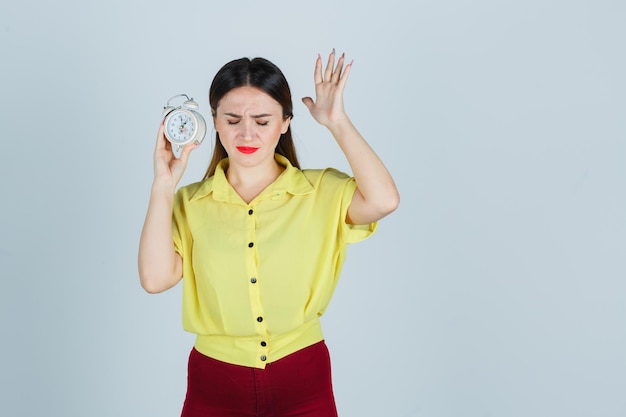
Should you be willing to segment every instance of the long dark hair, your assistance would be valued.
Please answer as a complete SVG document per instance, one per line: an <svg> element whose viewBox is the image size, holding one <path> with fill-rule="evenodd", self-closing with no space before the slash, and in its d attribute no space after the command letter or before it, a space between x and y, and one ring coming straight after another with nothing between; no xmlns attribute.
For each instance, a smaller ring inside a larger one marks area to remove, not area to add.
<svg viewBox="0 0 626 417"><path fill-rule="evenodd" d="M209 101L213 117L215 117L219 101L232 89L245 86L255 87L265 92L282 106L284 119L293 118L293 107L290 89L286 79L280 69L274 64L266 59L257 57L251 60L247 58L236 59L224 65L217 73L212 82L209 92ZM277 153L287 158L293 166L300 168L297 158L291 131L291 126L289 126L286 133L282 134L275 149ZM204 179L208 178L214 174L217 166L222 159L228 156L225 149L220 142L219 133L216 133L215 146L212 158L205 174Z"/></svg>

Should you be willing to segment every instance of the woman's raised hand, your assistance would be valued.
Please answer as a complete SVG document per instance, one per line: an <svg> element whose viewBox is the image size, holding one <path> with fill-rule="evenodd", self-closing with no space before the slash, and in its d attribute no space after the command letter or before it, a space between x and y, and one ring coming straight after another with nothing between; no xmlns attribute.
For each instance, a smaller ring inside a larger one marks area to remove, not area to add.
<svg viewBox="0 0 626 417"><path fill-rule="evenodd" d="M322 59L319 54L316 60L314 75L316 100L315 101L310 97L304 97L302 100L310 112L313 118L319 123L327 127L336 122L347 118L344 108L343 99L343 92L353 63L351 62L345 66L345 54L341 54L335 66L335 50L330 53L325 70L322 73Z"/></svg>
<svg viewBox="0 0 626 417"><path fill-rule="evenodd" d="M163 186L171 188L173 192L182 177L186 168L190 153L199 146L196 144L191 144L184 146L178 159L172 152L172 144L166 138L164 134L164 123L162 122L158 131L156 145L154 155L154 181Z"/></svg>

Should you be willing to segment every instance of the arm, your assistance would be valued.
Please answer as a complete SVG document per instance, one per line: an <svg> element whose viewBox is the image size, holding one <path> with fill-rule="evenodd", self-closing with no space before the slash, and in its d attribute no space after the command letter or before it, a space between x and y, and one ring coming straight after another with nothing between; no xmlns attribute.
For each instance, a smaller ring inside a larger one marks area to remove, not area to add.
<svg viewBox="0 0 626 417"><path fill-rule="evenodd" d="M171 150L171 145L164 136L164 128L162 123L157 134L157 142L154 154L154 176L147 213L140 239L138 258L138 266L141 286L149 293L156 293L164 291L176 285L182 277L182 257L174 251L172 232L172 210L175 189L185 170L190 152L198 146L190 145L184 147L179 159L175 158Z"/></svg>
<svg viewBox="0 0 626 417"><path fill-rule="evenodd" d="M316 101L309 97L303 98L303 102L307 107L316 121L327 127L344 153L353 172L357 186L348 213L347 222L351 224L367 224L378 220L392 212L399 206L399 194L393 179L380 159L351 122L344 109L343 100L343 92L352 66L352 62L344 67L344 54L340 57L335 68L335 51L330 54L328 63L322 77L322 61L319 55L316 61L314 78L316 86Z"/></svg>

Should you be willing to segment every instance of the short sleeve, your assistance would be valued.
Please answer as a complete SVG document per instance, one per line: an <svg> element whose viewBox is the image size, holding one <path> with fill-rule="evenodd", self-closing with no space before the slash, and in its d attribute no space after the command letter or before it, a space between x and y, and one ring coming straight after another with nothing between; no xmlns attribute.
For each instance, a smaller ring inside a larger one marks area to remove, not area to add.
<svg viewBox="0 0 626 417"><path fill-rule="evenodd" d="M349 207L350 207L354 193L357 187L355 179L352 177L348 177L345 181L342 192L340 212L342 228L341 233L341 239L346 243L357 243L371 236L375 232L378 222L362 225L353 225L346 222Z"/></svg>
<svg viewBox="0 0 626 417"><path fill-rule="evenodd" d="M183 258L184 246L183 242L188 233L188 227L185 215L185 210L182 196L183 192L179 189L175 195L173 204L172 221L172 233L174 249Z"/></svg>

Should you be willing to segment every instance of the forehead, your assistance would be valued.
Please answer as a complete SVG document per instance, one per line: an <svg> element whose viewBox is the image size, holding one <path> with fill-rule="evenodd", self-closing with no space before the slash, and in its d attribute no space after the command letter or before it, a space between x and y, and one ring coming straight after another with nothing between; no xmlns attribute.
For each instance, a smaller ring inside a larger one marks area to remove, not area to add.
<svg viewBox="0 0 626 417"><path fill-rule="evenodd" d="M268 94L261 90L254 87L246 86L236 88L228 92L218 103L217 108L218 112L223 112L234 113L243 115L247 113L251 113L258 114L259 112L268 113L282 112L282 106Z"/></svg>

